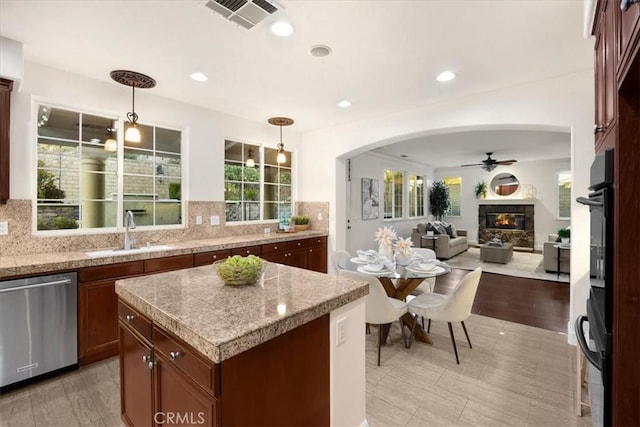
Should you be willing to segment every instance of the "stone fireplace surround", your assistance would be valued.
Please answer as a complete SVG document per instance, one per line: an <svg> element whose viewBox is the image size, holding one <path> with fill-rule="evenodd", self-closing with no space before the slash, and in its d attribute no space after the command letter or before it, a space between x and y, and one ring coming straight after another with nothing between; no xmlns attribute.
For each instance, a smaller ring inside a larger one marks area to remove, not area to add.
<svg viewBox="0 0 640 427"><path fill-rule="evenodd" d="M512 243L515 248L526 248L533 251L535 247L534 218L535 209L533 204L480 204L478 208L478 243L483 244L495 238L499 238L504 242ZM487 228L487 214L496 214L503 213L524 214L524 230L499 229Z"/></svg>

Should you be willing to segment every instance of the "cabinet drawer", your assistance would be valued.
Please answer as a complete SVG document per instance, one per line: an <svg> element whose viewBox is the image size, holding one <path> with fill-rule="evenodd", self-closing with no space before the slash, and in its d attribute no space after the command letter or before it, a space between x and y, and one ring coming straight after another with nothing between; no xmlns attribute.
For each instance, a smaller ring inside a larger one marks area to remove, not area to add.
<svg viewBox="0 0 640 427"><path fill-rule="evenodd" d="M308 240L304 239L303 240L299 240L291 241L287 242L287 250L293 250L301 248L305 248L307 245L307 241Z"/></svg>
<svg viewBox="0 0 640 427"><path fill-rule="evenodd" d="M262 245L262 254L263 256L267 256L273 254L281 253L285 251L286 249L286 242L277 242L279 243L266 244Z"/></svg>
<svg viewBox="0 0 640 427"><path fill-rule="evenodd" d="M168 359L172 364L187 375L194 381L214 396L214 364L203 359L198 355L197 351L184 343L179 343L180 340L174 338L168 333L155 326L153 327L153 337L155 349Z"/></svg>
<svg viewBox="0 0 640 427"><path fill-rule="evenodd" d="M216 261L220 260L225 259L230 255L230 250L220 250L218 251L214 251L198 253L194 254L194 266L196 267L205 265L209 265Z"/></svg>
<svg viewBox="0 0 640 427"><path fill-rule="evenodd" d="M152 337L152 325L150 320L143 316L135 310L122 302L118 300L118 315L122 322L126 324L139 333L148 340L151 341Z"/></svg>
<svg viewBox="0 0 640 427"><path fill-rule="evenodd" d="M237 255L246 256L252 254L252 255L261 256L262 252L262 246L258 245L254 246L250 246L238 248L235 248L231 250L231 255Z"/></svg>
<svg viewBox="0 0 640 427"><path fill-rule="evenodd" d="M193 257L190 253L185 255L182 255L167 257L145 260L144 263L144 270L148 273L161 272L193 267Z"/></svg>
<svg viewBox="0 0 640 427"><path fill-rule="evenodd" d="M119 278L144 273L144 266L143 261L132 261L128 262L108 265L87 267L79 269L78 280L81 282L94 281L113 278Z"/></svg>
<svg viewBox="0 0 640 427"><path fill-rule="evenodd" d="M325 236L321 236L323 237L311 238L307 239L307 245L308 247L315 246L325 246L327 243L327 237Z"/></svg>

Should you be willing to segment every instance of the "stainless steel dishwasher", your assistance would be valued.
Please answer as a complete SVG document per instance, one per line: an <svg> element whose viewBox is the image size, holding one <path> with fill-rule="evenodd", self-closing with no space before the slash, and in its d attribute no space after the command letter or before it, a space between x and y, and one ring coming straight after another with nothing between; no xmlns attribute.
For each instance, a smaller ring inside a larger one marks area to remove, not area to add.
<svg viewBox="0 0 640 427"><path fill-rule="evenodd" d="M77 283L76 272L3 281L0 282L0 392L8 390L41 376L49 376L59 371L77 368Z"/></svg>

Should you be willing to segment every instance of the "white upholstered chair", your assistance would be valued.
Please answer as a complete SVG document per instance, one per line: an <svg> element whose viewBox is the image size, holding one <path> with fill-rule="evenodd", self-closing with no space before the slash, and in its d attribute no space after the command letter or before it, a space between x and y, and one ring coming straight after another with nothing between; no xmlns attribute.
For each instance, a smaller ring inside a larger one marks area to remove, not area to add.
<svg viewBox="0 0 640 427"><path fill-rule="evenodd" d="M435 277L426 278L426 279L410 294L416 296L423 293L432 293L434 290L436 279ZM436 254L432 249L424 248L411 248L412 252L419 255L426 260L433 260L437 259Z"/></svg>
<svg viewBox="0 0 640 427"><path fill-rule="evenodd" d="M335 250L334 252L333 250L331 257L331 261L335 269L337 275L337 273L343 268L339 265L342 264L351 258L351 256L349 252L344 250Z"/></svg>
<svg viewBox="0 0 640 427"><path fill-rule="evenodd" d="M340 270L338 275L342 278L367 282L369 283L369 293L365 300L365 320L367 324L371 324L378 325L378 356L377 363L380 367L380 357L382 330L382 325L389 324L395 321L399 321L404 345L408 345L402 322L400 319L407 311L407 303L388 296L379 280L374 276L346 270Z"/></svg>
<svg viewBox="0 0 640 427"><path fill-rule="evenodd" d="M472 347L464 321L470 316L472 307L480 280L482 269L479 267L473 271L466 274L456 286L451 294L445 295L434 293L424 293L413 299L409 304L409 311L414 314L414 329L417 322L418 316L429 318L429 330L431 320L447 321L457 363L459 364L459 359L452 326L452 322L461 322L464 331L470 348ZM409 347L411 344L411 334L409 340Z"/></svg>

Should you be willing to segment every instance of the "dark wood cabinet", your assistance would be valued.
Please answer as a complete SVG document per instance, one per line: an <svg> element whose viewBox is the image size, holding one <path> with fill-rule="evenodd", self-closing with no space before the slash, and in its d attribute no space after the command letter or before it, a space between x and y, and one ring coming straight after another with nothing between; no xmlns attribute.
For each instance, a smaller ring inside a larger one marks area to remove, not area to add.
<svg viewBox="0 0 640 427"><path fill-rule="evenodd" d="M638 239L628 238L640 233L638 190L640 186L640 87L640 3L630 5L626 11L621 11L621 0L601 0L597 2L593 33L595 37L596 123L605 123L608 117L612 117L612 122L604 131L596 134L595 143L597 153L614 147L614 247L613 328L612 341L611 408L612 420L605 420L605 424L618 425L640 425L640 376L636 375L637 356L640 352L640 342L637 338L640 327L640 287L637 279L640 275L640 265L637 261L640 245ZM612 48L616 54L609 53Z"/></svg>
<svg viewBox="0 0 640 427"><path fill-rule="evenodd" d="M219 366L205 359L188 345L157 326L126 304L120 301L119 306L120 359L121 373L121 418L128 426L177 425L194 425L211 426L220 425L219 416L218 401L215 394L219 392ZM141 334L149 329L153 329L150 338Z"/></svg>
<svg viewBox="0 0 640 427"><path fill-rule="evenodd" d="M330 381L329 314L325 315L217 364L212 362L179 338L147 319L123 301L119 301L121 419L128 426L193 425L216 426L277 425L330 425ZM152 330L151 340L144 336L149 326Z"/></svg>
<svg viewBox="0 0 640 427"><path fill-rule="evenodd" d="M0 204L5 204L9 198L10 174L10 117L11 95L13 87L13 81L0 78Z"/></svg>
<svg viewBox="0 0 640 427"><path fill-rule="evenodd" d="M276 243L266 244L262 246L262 257L267 260L273 262L287 265L326 273L327 269L327 244L326 237L317 237Z"/></svg>
<svg viewBox="0 0 640 427"><path fill-rule="evenodd" d="M175 270L193 267L193 254L186 254L175 256L151 259L144 261L144 269L145 273L155 273Z"/></svg>
<svg viewBox="0 0 640 427"><path fill-rule="evenodd" d="M151 345L134 332L126 323L121 321L119 327L120 377L128 379L120 383L121 391L120 395L121 403L121 417L126 424L132 426L153 426L153 357Z"/></svg>
<svg viewBox="0 0 640 427"><path fill-rule="evenodd" d="M309 239L307 251L307 268L310 270L327 273L327 237L318 237Z"/></svg>
<svg viewBox="0 0 640 427"><path fill-rule="evenodd" d="M632 65L633 59L640 49L640 2L635 4L629 5L625 11L620 11L619 14L617 38L618 42L618 68L617 73L619 81L622 81L628 73ZM620 4L620 0L616 3Z"/></svg>
<svg viewBox="0 0 640 427"><path fill-rule="evenodd" d="M216 261L225 259L230 256L231 253L230 250L218 250L216 251L211 251L199 253L194 254L194 266L196 267L204 265L210 265Z"/></svg>
<svg viewBox="0 0 640 427"><path fill-rule="evenodd" d="M244 247L234 248L231 251L231 255L238 255L245 256L252 255L261 256L262 254L262 246L260 245L256 245L254 246L248 246Z"/></svg>
<svg viewBox="0 0 640 427"><path fill-rule="evenodd" d="M594 68L596 101L595 106L595 125L594 130L596 151L600 151L613 146L615 131L616 107L616 80L614 60L616 54L615 47L615 39L611 36L614 31L614 14L615 0L606 0L598 4L594 25L595 45L595 57Z"/></svg>
<svg viewBox="0 0 640 427"><path fill-rule="evenodd" d="M78 272L79 283L78 288L78 362L81 366L111 357L118 354L118 319L117 296L115 292L115 280L122 278L131 277L143 273L143 261L138 261L82 268Z"/></svg>

